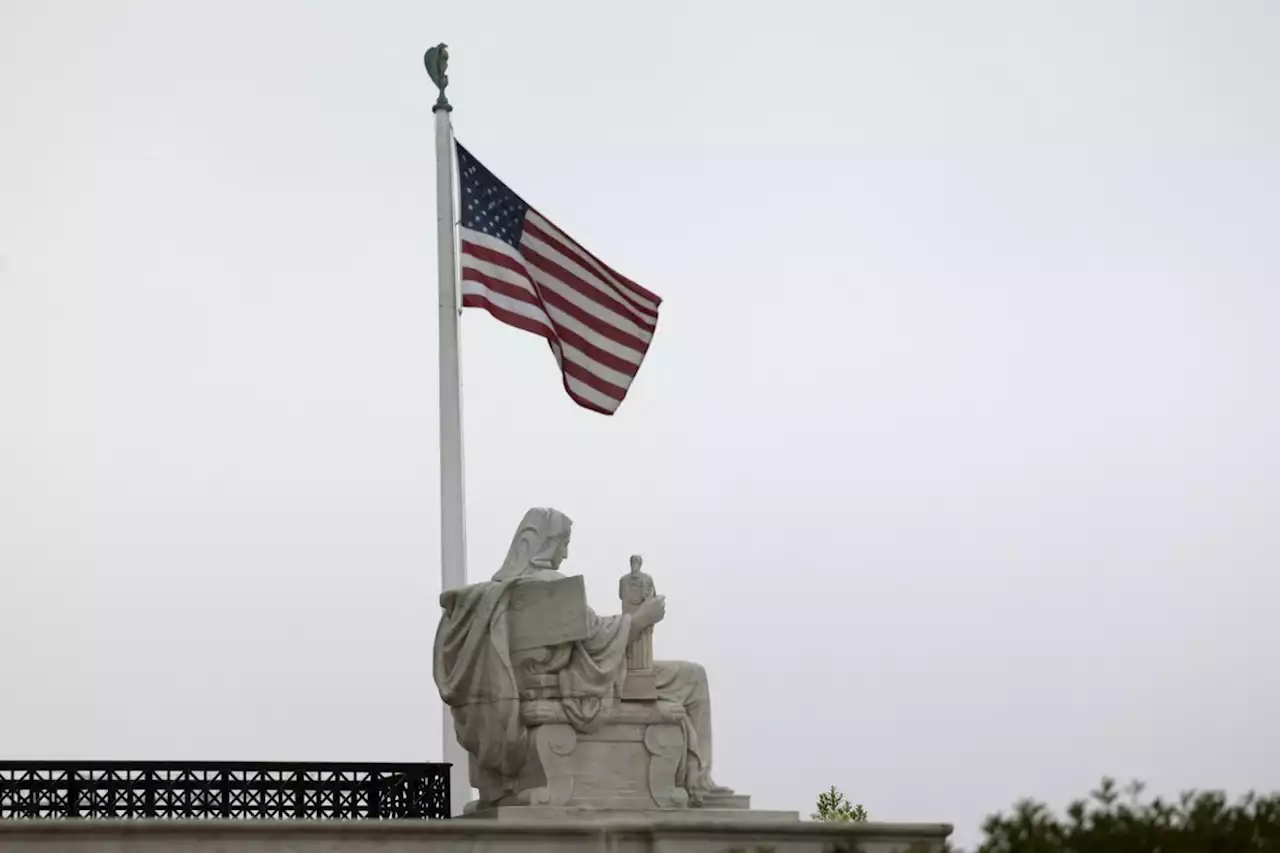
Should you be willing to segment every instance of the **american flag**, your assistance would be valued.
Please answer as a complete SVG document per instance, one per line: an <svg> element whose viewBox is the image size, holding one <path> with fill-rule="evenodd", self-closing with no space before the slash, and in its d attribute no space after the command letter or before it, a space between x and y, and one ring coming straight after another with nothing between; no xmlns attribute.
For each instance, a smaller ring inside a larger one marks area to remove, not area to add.
<svg viewBox="0 0 1280 853"><path fill-rule="evenodd" d="M565 391L582 407L611 416L623 400L643 360L656 327L661 299L608 267L525 202L461 146L457 145L461 195L460 254L462 306L482 308L500 321L546 338L561 370Z"/></svg>

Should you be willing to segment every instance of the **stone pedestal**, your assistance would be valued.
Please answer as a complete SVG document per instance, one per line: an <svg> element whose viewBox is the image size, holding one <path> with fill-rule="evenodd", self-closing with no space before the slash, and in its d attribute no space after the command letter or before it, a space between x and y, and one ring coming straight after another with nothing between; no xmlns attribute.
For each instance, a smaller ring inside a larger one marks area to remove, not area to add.
<svg viewBox="0 0 1280 853"><path fill-rule="evenodd" d="M626 673L621 694L623 700L636 701L656 701L658 697L656 686L656 674L654 670L633 670L629 669Z"/></svg>
<svg viewBox="0 0 1280 853"><path fill-rule="evenodd" d="M590 821L602 823L637 821L659 821L669 825L690 824L772 824L800 821L800 814L794 811L754 810L747 808L706 808L667 810L654 809L632 810L628 809L530 806L503 806L466 813L461 819L476 819L508 822L571 821Z"/></svg>
<svg viewBox="0 0 1280 853"><path fill-rule="evenodd" d="M419 821L264 820L166 821L132 820L0 821L0 853L169 853L180 850L184 853L420 853L723 853L730 851L784 853L828 853L857 850L861 853L940 853L952 827L945 824L835 824L795 820L746 819L734 814L671 819L665 812L655 817L584 816L580 813L524 819L506 817Z"/></svg>
<svg viewBox="0 0 1280 853"><path fill-rule="evenodd" d="M682 775L687 746L681 722L683 710L678 706L654 702L622 702L608 721L590 733L579 732L567 723L557 702L527 702L523 715L530 725L526 758L514 793L495 801L491 792L500 789L500 780L489 780L482 772L477 780L482 801L467 805L470 811L482 811L501 806L535 806L645 811L688 808L689 800Z"/></svg>

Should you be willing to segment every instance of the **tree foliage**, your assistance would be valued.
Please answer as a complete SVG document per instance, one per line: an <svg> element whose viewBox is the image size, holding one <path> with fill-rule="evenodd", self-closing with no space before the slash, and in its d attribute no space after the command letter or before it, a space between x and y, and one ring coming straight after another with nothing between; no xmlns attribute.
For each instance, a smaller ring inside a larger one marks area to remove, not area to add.
<svg viewBox="0 0 1280 853"><path fill-rule="evenodd" d="M1251 792L1233 803L1218 791L1187 791L1174 801L1143 798L1144 784L1135 781L1121 790L1113 779L1105 777L1088 798L1072 802L1061 817L1051 812L1045 804L1030 799L1018 802L1010 814L996 813L983 822L983 838L977 853L1213 853L1220 850L1224 853L1280 853L1280 793L1262 797Z"/></svg>
<svg viewBox="0 0 1280 853"><path fill-rule="evenodd" d="M1232 802L1220 791L1186 791L1174 800L1143 798L1144 784L1136 781L1121 789L1113 778L1105 778L1087 798L1073 801L1060 816L1043 803L1030 799L1017 802L1009 813L996 813L983 822L983 837L975 853L1280 853L1280 793L1263 796L1251 792ZM818 796L814 821L866 822L869 818L863 805L851 803L835 786Z"/></svg>
<svg viewBox="0 0 1280 853"><path fill-rule="evenodd" d="M819 793L816 805L816 810L811 816L813 820L839 822L866 822L868 818L864 805L851 803L842 793L833 786L828 791Z"/></svg>

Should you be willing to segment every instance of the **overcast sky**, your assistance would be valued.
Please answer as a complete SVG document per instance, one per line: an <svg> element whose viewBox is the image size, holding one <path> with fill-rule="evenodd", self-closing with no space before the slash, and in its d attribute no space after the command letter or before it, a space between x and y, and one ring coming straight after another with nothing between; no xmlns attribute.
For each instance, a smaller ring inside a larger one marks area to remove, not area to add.
<svg viewBox="0 0 1280 853"><path fill-rule="evenodd" d="M1280 628L1275 617L1280 579L1280 5L1268 0L1143 3L750 2L69 2L0 0L0 757L15 758L436 760L442 708L430 675L439 582L433 91L420 63L425 47L447 40L456 135L495 173L604 260L666 299L650 354L617 417L595 416L568 400L545 342L471 311L462 319L470 577L488 579L528 505L555 505L576 520L570 571L584 574L596 609L617 613L616 580L638 550L669 603L655 653L706 663L713 687L718 780L751 794L757 807L809 810L817 792L835 783L883 820L947 820L970 842L983 815L1032 794L1060 806L1107 774L1146 779L1155 790L1280 788Z"/></svg>

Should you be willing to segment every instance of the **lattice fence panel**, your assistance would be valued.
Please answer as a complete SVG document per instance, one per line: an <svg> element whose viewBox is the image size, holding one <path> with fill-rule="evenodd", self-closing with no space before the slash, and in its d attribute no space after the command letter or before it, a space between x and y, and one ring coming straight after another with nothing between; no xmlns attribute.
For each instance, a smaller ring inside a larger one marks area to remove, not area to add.
<svg viewBox="0 0 1280 853"><path fill-rule="evenodd" d="M0 819L121 818L338 819L437 819L449 817L448 765L423 763L351 763L85 762L0 762Z"/></svg>

